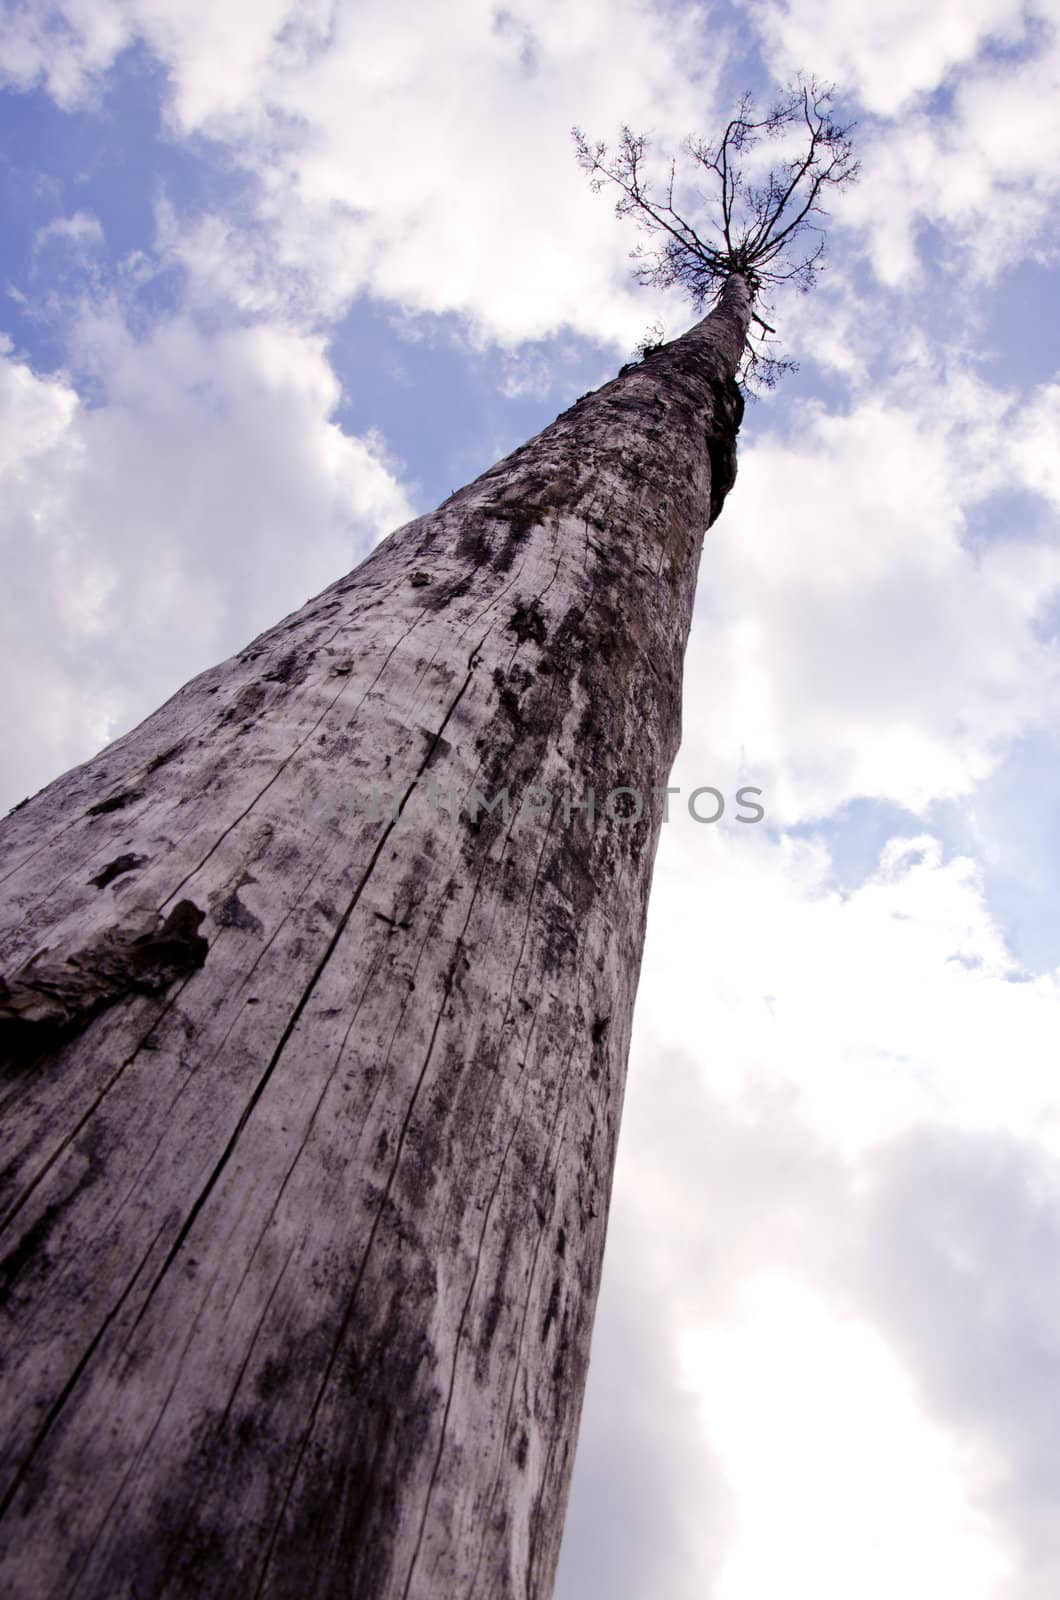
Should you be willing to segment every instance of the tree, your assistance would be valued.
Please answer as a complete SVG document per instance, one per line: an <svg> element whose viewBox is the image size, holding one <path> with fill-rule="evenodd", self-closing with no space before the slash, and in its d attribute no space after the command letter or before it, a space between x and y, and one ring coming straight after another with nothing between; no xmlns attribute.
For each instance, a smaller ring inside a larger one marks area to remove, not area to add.
<svg viewBox="0 0 1060 1600"><path fill-rule="evenodd" d="M641 143L628 138L612 171L599 145L590 159L664 235L658 274L686 282L714 308L689 331L569 408L547 429L437 508L392 534L365 562L223 664L200 675L133 731L20 806L5 822L0 1010L5 1111L0 1288L8 1329L3 1422L3 1592L13 1597L456 1597L546 1596L552 1587L590 1342L661 795L679 739L682 665L701 541L733 482L742 400L737 381L758 294L843 168L821 166L831 135L812 101L809 156L789 177L744 190L729 158L788 124L737 115L708 166L721 180L722 230L706 244L640 181ZM741 193L759 220L749 233L734 224ZM811 201L789 227L795 195Z"/></svg>

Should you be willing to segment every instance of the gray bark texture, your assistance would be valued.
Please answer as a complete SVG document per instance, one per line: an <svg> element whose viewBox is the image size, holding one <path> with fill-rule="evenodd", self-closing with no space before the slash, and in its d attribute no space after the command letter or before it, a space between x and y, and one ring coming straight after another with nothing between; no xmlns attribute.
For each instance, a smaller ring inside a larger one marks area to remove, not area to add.
<svg viewBox="0 0 1060 1600"><path fill-rule="evenodd" d="M393 533L361 566L223 664L197 677L140 726L15 810L2 826L0 1268L3 1326L0 1591L8 1600L242 1600L538 1600L552 1591L589 1351L660 806L612 822L601 810L609 790L664 786L679 741L682 667L702 537L733 481L741 401L734 379L750 313L745 282L731 278L719 307L685 335L591 395L439 508ZM563 811L593 786L600 815ZM512 812L472 808L509 788Z"/></svg>

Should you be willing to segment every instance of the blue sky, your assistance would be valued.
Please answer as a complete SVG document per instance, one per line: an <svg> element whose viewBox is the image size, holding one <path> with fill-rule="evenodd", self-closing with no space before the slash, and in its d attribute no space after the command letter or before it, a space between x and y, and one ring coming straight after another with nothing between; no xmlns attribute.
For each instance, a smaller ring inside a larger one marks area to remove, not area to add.
<svg viewBox="0 0 1060 1600"><path fill-rule="evenodd" d="M0 57L0 457L7 735L0 750L0 803L13 804L136 722L183 683L348 569L394 526L431 507L618 369L653 322L676 335L693 317L679 299L630 282L631 235L575 168L569 126L612 139L621 121L653 133L660 151L717 128L745 86L766 96L800 68L837 81L858 128L864 176L834 209L828 270L815 294L776 307L797 374L747 409L737 485L706 546L686 674L685 737L672 783L761 786L768 814L761 828L669 824L659 854L594 1360L558 1592L562 1600L803 1600L1041 1599L1060 1583L1053 1394L1060 1392L1060 1324L1052 1291L1060 1226L1059 1030L1060 358L1056 337L1060 39L1055 1L751 0L746 4L445 0L395 16L382 2L74 0L5 7Z"/></svg>

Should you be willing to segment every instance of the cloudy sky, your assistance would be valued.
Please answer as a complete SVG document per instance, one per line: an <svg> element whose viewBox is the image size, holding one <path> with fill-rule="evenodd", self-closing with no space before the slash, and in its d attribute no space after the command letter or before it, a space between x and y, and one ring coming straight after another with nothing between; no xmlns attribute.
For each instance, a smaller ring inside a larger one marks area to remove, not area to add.
<svg viewBox="0 0 1060 1600"><path fill-rule="evenodd" d="M800 68L837 82L858 125L864 177L834 210L830 270L814 295L776 308L798 374L748 409L737 486L707 543L687 672L685 738L673 784L762 788L765 823L699 825L675 811L659 855L593 1365L558 1591L561 1600L1049 1600L1060 1591L1060 916L1060 540L1060 351L1057 346L1060 24L1057 0L770 0L694 5L678 0L439 0L396 8L382 0L13 0L0 41L0 451L5 707L0 803L13 804L147 714L173 690L349 568L388 530L436 503L615 371L654 321L673 337L692 317L678 300L630 284L627 233L574 165L569 126L610 138L623 120L667 145L715 130L744 87L766 97Z"/></svg>

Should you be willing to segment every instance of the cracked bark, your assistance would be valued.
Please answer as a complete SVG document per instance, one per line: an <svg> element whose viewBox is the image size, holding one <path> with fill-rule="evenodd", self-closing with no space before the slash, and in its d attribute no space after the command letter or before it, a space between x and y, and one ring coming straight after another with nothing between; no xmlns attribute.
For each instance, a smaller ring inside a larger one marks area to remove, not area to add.
<svg viewBox="0 0 1060 1600"><path fill-rule="evenodd" d="M741 401L733 379L749 318L746 286L735 278L711 317L572 409L441 507L392 534L361 566L227 662L195 679L140 727L18 808L2 826L1 1043L0 1314L5 1319L0 1589L14 1600L214 1597L500 1600L551 1594L589 1350L659 809L626 824L518 814L529 785L558 795L664 786L680 735L681 674L702 535L732 484ZM396 805L376 820L353 793L385 792ZM507 785L514 810L469 811Z"/></svg>

